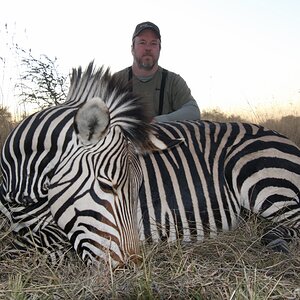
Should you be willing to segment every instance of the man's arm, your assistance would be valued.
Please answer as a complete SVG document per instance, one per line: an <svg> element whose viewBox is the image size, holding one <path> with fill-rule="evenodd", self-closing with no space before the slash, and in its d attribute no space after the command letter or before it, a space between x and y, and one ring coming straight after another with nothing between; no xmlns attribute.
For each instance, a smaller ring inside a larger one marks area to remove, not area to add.
<svg viewBox="0 0 300 300"><path fill-rule="evenodd" d="M199 120L200 118L200 111L196 101L193 98L186 103L179 109L171 113L154 117L154 120L157 122L178 121L183 120Z"/></svg>

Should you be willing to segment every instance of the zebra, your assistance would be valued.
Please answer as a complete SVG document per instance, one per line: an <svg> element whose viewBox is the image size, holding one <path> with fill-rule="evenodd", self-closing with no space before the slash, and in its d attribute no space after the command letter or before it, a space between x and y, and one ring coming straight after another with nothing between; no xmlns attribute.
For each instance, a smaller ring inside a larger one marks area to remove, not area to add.
<svg viewBox="0 0 300 300"><path fill-rule="evenodd" d="M142 176L138 160L135 156L135 149L146 150L162 149L167 146L154 136L150 140L148 134L151 130L150 119L139 98L128 92L128 87L111 75L109 69L100 68L96 71L92 61L84 72L81 67L73 70L69 92L65 103L33 114L20 123L7 138L1 153L1 169L3 177L0 187L0 210L10 221L12 231L19 235L14 244L17 248L25 250L28 245L46 252L55 263L64 249L70 243L88 265L101 257L105 259L112 257L112 263L123 261L129 254L133 261L137 259L139 252L136 219L138 188L141 184ZM116 170L110 166L127 169L127 173L119 178L115 176ZM66 168L73 167L70 158L77 161L79 169L74 173ZM111 150L118 159L111 163ZM66 182L58 181L61 171ZM103 157L107 164L106 168L101 161ZM87 159L87 165L82 164L82 159ZM68 186L68 175L73 178ZM83 210L90 204L90 211ZM85 215L87 212L87 224L84 223ZM102 142L96 142L102 138Z"/></svg>
<svg viewBox="0 0 300 300"><path fill-rule="evenodd" d="M114 267L126 265L129 261L140 262L140 242L147 240L158 242L162 240L172 241L179 239L189 242L216 236L219 232L231 230L238 227L242 208L270 221L262 238L263 244L276 251L288 252L288 244L292 239L300 237L300 149L289 139L274 131L255 124L235 122L225 123L206 121L184 121L160 123L152 123L142 99L128 90L128 86L102 67L97 70L91 62L83 73L81 67L73 70L69 92L65 103L34 114L21 122L9 136L2 150L1 163L3 181L0 187L0 210L10 221L12 231L17 234L16 246L24 248L31 245L47 252L53 259L60 256L67 245L71 245L87 265L97 265L100 261L109 262Z"/></svg>

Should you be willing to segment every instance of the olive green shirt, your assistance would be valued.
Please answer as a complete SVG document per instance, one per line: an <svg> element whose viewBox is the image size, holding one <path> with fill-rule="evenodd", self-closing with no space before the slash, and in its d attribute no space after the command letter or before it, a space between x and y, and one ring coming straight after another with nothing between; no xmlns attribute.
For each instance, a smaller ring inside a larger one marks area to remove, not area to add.
<svg viewBox="0 0 300 300"><path fill-rule="evenodd" d="M195 100L192 96L189 88L181 76L168 70L165 85L161 117L154 118L160 121L167 121L191 119L200 119L200 112L197 104ZM132 91L136 94L141 96L144 100L153 117L159 116L160 88L161 90L162 72L163 68L159 67L158 71L150 78L146 78L140 79L133 75L132 76ZM121 80L129 81L129 67L116 73L116 76L120 76Z"/></svg>

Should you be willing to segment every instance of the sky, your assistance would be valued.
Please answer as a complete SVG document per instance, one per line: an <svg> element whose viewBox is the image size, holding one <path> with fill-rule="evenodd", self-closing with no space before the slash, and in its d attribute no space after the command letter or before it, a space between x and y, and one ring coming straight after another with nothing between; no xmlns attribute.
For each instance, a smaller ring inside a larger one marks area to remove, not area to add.
<svg viewBox="0 0 300 300"><path fill-rule="evenodd" d="M13 58L8 59L10 53L4 43L4 24L8 25L8 30L14 40L24 48L31 48L34 55L46 54L50 58L57 57L60 69L63 73L68 74L72 68L80 66L85 68L90 61L94 60L97 66L105 65L115 72L132 64L132 56L130 51L132 34L136 25L144 21L152 21L159 26L162 38L162 48L159 62L161 66L181 75L187 83L201 110L218 109L230 114L252 115L284 113L300 115L300 0L153 0L149 1L139 0L111 0L107 1L97 0L74 1L54 0L11 0L1 4L0 17L0 58L5 57L7 64L0 63L0 81L2 104L10 107L12 111L16 110L17 102L12 95L11 88L18 72L13 70Z"/></svg>

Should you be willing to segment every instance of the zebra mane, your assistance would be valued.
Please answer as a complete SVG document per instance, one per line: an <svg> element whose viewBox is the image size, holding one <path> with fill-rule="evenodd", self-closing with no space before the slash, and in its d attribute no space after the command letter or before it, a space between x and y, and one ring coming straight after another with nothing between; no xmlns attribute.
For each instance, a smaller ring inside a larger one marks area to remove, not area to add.
<svg viewBox="0 0 300 300"><path fill-rule="evenodd" d="M129 91L128 83L120 79L117 75L112 75L109 68L105 70L103 66L95 71L94 64L92 61L88 66L86 70L83 73L81 67L73 70L70 89L67 98L66 105L82 106L89 101L98 97L106 104L109 115L109 122L108 127L117 126L121 127L126 137L130 139L133 143L141 149L146 149L153 148L153 145L149 138L150 133L154 129L150 125L150 119L149 110L141 98ZM99 119L104 115L99 114ZM93 120L93 124L95 124L95 120Z"/></svg>
<svg viewBox="0 0 300 300"><path fill-rule="evenodd" d="M65 104L69 106L79 106L83 104L91 98L96 97L100 95L101 83L101 77L108 76L109 70L108 68L105 73L103 66L95 71L93 60L88 66L83 73L81 65L76 69L74 68L71 75L69 92L68 93Z"/></svg>

